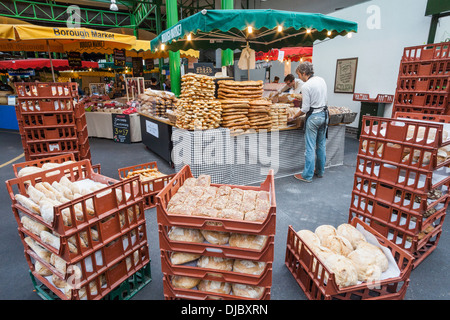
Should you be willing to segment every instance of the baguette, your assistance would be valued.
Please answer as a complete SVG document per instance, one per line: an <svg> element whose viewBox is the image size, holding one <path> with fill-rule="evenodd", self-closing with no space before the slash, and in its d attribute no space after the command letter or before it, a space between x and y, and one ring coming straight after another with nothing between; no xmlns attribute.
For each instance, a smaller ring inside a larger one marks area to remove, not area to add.
<svg viewBox="0 0 450 320"><path fill-rule="evenodd" d="M23 226L26 230L30 231L34 234L38 236L40 235L41 231L50 231L50 229L40 223L37 222L27 216L23 216L21 219L21 222Z"/></svg>
<svg viewBox="0 0 450 320"><path fill-rule="evenodd" d="M39 203L40 200L46 196L40 191L33 186L31 185L29 185L27 189L27 194L29 195L30 199L36 203Z"/></svg>
<svg viewBox="0 0 450 320"><path fill-rule="evenodd" d="M49 263L50 263L51 252L36 243L36 241L29 237L26 237L24 240L28 245L40 258Z"/></svg>
<svg viewBox="0 0 450 320"><path fill-rule="evenodd" d="M18 203L20 204L34 213L41 215L41 213L40 206L29 198L20 194L16 194L15 197L16 201L20 202Z"/></svg>

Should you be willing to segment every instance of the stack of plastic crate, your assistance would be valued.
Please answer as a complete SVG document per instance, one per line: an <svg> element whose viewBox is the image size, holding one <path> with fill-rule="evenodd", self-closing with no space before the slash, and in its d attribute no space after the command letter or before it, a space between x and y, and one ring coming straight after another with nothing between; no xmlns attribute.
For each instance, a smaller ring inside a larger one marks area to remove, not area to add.
<svg viewBox="0 0 450 320"><path fill-rule="evenodd" d="M437 247L448 205L448 191L450 183L450 158L446 157L441 158L441 150L447 148L450 144L447 125L442 123L413 120L401 118L396 119L364 116L356 167L349 216L349 221L356 217L367 223L385 237L409 252L414 256L414 268L418 265Z"/></svg>
<svg viewBox="0 0 450 320"><path fill-rule="evenodd" d="M203 300L207 299L232 300L270 300L274 252L274 245L276 214L276 207L273 171L269 172L267 178L259 187L249 186L228 186L232 188L269 192L270 198L270 209L266 218L262 221L251 221L219 218L209 216L173 214L167 211L167 204L187 179L193 177L189 166L185 166L174 176L170 182L157 196L157 216L163 278L164 296L166 300ZM260 242L260 246L251 248L223 242L214 244L206 240L194 242L171 238L170 234L176 227L178 231L188 229L203 232L217 232L229 235L230 239L235 234L245 234ZM171 258L173 253L180 253L211 261L215 259L233 264L233 268L227 269L221 269L214 267L204 267L197 262L191 262L180 264L174 262ZM245 273L235 267L237 262L243 265L258 266L258 273ZM181 278L189 279L198 284L188 288L173 283ZM212 184L210 186L217 187L226 185ZM201 283L206 284L204 289Z"/></svg>
<svg viewBox="0 0 450 320"><path fill-rule="evenodd" d="M86 121L84 108L78 102L78 98L77 83L16 83L17 98L16 113L26 161L27 160L33 160L46 157L68 153L73 153L76 160L91 159Z"/></svg>
<svg viewBox="0 0 450 320"><path fill-rule="evenodd" d="M103 299L140 270L147 267L150 262L146 230L146 226L141 189L137 178L119 181L107 177L94 172L89 160L83 160L6 181L7 189L12 201L12 210L18 225L18 231L24 247L24 253L32 275L33 284L37 283L51 291L53 296L65 300L94 300ZM58 192L51 191L53 186L58 191L56 182L62 183L63 179L72 183L103 183L97 190L80 194L67 201L52 199ZM38 206L29 204L37 198L31 194L38 195L37 189L46 197L45 201L41 196ZM44 202L51 203L51 207L45 207ZM46 188L49 193L40 187Z"/></svg>
<svg viewBox="0 0 450 320"><path fill-rule="evenodd" d="M405 48L400 65L397 86L393 108L393 116L397 112L402 112L419 113L440 115L449 114L450 110L450 102L449 98L450 88L449 84L450 76L450 42L442 43L410 47Z"/></svg>

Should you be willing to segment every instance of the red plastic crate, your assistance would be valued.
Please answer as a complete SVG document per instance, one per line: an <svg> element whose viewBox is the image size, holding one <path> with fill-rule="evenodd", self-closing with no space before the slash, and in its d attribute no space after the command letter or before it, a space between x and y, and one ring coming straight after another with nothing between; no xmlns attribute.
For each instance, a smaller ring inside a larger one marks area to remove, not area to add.
<svg viewBox="0 0 450 320"><path fill-rule="evenodd" d="M35 82L33 83L15 83L18 98L28 98L32 97L47 98L78 97L78 84L75 82L60 83L54 82Z"/></svg>
<svg viewBox="0 0 450 320"><path fill-rule="evenodd" d="M141 180L142 192L145 199L144 204L146 209L154 208L157 204L156 196L171 180L176 174L170 174L158 178L152 179ZM121 180L126 179L128 173L139 170L148 169L157 169L157 162L150 162L126 167L118 169L118 173Z"/></svg>
<svg viewBox="0 0 450 320"><path fill-rule="evenodd" d="M173 287L170 280L170 276L164 275L163 282L164 296L166 300L181 300L179 299L188 300L237 300L254 301L256 300L231 294L222 294L211 292L202 291L194 289L182 289ZM260 300L270 300L270 287L266 287Z"/></svg>
<svg viewBox="0 0 450 320"><path fill-rule="evenodd" d="M417 46L413 46L404 48L404 52L402 57L402 61L416 61L450 59L449 52L450 42L441 42L443 43L429 44Z"/></svg>
<svg viewBox="0 0 450 320"><path fill-rule="evenodd" d="M432 75L432 68L433 66L431 62L424 63L418 62L404 62L400 64L399 74L399 78L402 77L415 77L419 76L424 77Z"/></svg>
<svg viewBox="0 0 450 320"><path fill-rule="evenodd" d="M77 132L74 126L70 127L66 127L44 128L32 128L24 129L24 135L22 135L22 139L28 142L35 141L40 141L40 142L48 140L72 139L78 140Z"/></svg>
<svg viewBox="0 0 450 320"><path fill-rule="evenodd" d="M43 164L48 162L53 163L63 163L67 161L75 161L74 155L72 154L62 154L64 155L52 156L54 157L45 158L33 161L29 161L18 163L16 163L12 164L13 170L16 178L18 175L18 173L22 168L30 166L42 167Z"/></svg>
<svg viewBox="0 0 450 320"><path fill-rule="evenodd" d="M270 171L266 179L260 187L248 186L242 186L228 185L232 188L239 188L243 190L248 190L267 191L270 195L271 206L268 214L265 220L261 222L257 222L242 220L226 219L195 216L191 216L176 214L168 214L166 208L169 201L186 179L193 177L190 167L186 165L172 178L171 182L158 193L157 198L157 216L159 224L192 228L214 230L218 231L257 234L264 235L274 235L276 222L276 207L274 177L273 170ZM210 184L219 188L222 185L216 184Z"/></svg>
<svg viewBox="0 0 450 320"><path fill-rule="evenodd" d="M16 178L6 181L6 186L14 207L52 230L62 236L68 236L72 235L82 228L84 228L117 212L132 205L136 205L143 201L138 179L129 179L124 181L120 181L95 173L89 160L84 160L61 166L57 169L51 169L25 176L26 177ZM16 200L14 195L19 193L23 195L27 195L26 188L30 185L34 185L39 182L46 182L51 183L55 181L59 181L64 175L72 182L84 179L88 179L106 184L107 187L54 207L54 217L52 222L46 222L39 214L35 213L19 204ZM82 207L82 216L76 217L75 213L78 206ZM93 213L87 210L91 205L93 208ZM70 215L63 214L67 210ZM67 221L71 221L71 225L68 225Z"/></svg>
<svg viewBox="0 0 450 320"><path fill-rule="evenodd" d="M440 108L420 107L407 107L399 105L394 104L392 113L393 115L400 112L403 113L419 113L432 116L444 115L447 114L448 107L446 108Z"/></svg>
<svg viewBox="0 0 450 320"><path fill-rule="evenodd" d="M411 209L412 205L403 205L407 202L403 199L396 201L389 201L375 196L371 196L357 190L353 190L352 195L350 209L352 211L385 224L390 227L400 230L406 234L414 236L425 230L436 218L445 214L448 207L448 197L447 195L433 203L433 206L426 206L426 203L422 205L427 207L427 210L423 210Z"/></svg>
<svg viewBox="0 0 450 320"><path fill-rule="evenodd" d="M407 107L436 108L434 109L446 109L448 102L448 92L441 93L435 92L424 92L424 93L396 91L395 102L396 106Z"/></svg>
<svg viewBox="0 0 450 320"><path fill-rule="evenodd" d="M390 250L401 272L399 277L382 280L374 284L364 283L352 286L341 288L337 285L334 275L325 265L323 262L298 235L291 225L288 229L285 262L285 264L309 300L400 300L404 298L409 283L409 279L412 268L413 259L412 255L395 244L373 228L367 224L360 220L355 218L348 222L355 226L358 224L375 236L381 245Z"/></svg>
<svg viewBox="0 0 450 320"><path fill-rule="evenodd" d="M45 127L49 127L53 128L59 126L71 126L76 125L74 115L71 113L61 113L39 114L30 114L18 115L18 120L21 121L22 126L24 129L28 128Z"/></svg>
<svg viewBox="0 0 450 320"><path fill-rule="evenodd" d="M413 269L419 265L436 249L439 242L442 231L442 226L446 216L445 212L440 215L433 218L436 219L431 223L434 227L432 231L426 234L421 238L419 240L419 235L412 236L404 232L403 230L390 227L385 223L364 215L356 211L350 210L349 221L355 219L359 219L371 227L392 242L404 250L410 253L413 257L412 265Z"/></svg>
<svg viewBox="0 0 450 320"><path fill-rule="evenodd" d="M78 142L77 138L70 138L62 140L54 141L46 141L40 142L30 141L26 141L26 146L30 155L40 155L44 154L46 155L54 153L57 154L65 153L69 153L79 151Z"/></svg>
<svg viewBox="0 0 450 320"><path fill-rule="evenodd" d="M62 300L100 300L126 280L147 265L150 261L148 248L148 244L145 244L133 252L131 252L113 262L109 266L104 268L83 281L73 283L73 289L69 289L66 296L66 291L56 287L51 280L51 277L45 277L39 274L34 267L34 262L40 258L31 250L26 248L25 255L33 276L48 288ZM45 264L46 268L52 268L49 264Z"/></svg>
<svg viewBox="0 0 450 320"><path fill-rule="evenodd" d="M393 118L400 119L406 118L412 120L431 121L443 123L450 123L450 116L448 115L428 115L420 113L396 112Z"/></svg>
<svg viewBox="0 0 450 320"><path fill-rule="evenodd" d="M16 111L22 114L52 112L50 113L69 112L79 112L78 109L81 109L76 101L71 97L67 98L54 98L50 99L32 98L18 98L18 101L16 105Z"/></svg>
<svg viewBox="0 0 450 320"><path fill-rule="evenodd" d="M265 246L260 250L243 248L230 246L229 244L223 245L216 245L205 241L200 243L170 240L168 234L170 227L166 227L158 224L160 250L194 253L202 255L208 255L221 257L225 258L244 259L267 262L273 262L274 256L274 236L268 236Z"/></svg>
<svg viewBox="0 0 450 320"><path fill-rule="evenodd" d="M426 93L424 92L433 93L447 93L450 91L449 82L449 76L443 77L436 76L434 77L407 78L400 77L398 83L397 88L397 92L415 92Z"/></svg>
<svg viewBox="0 0 450 320"><path fill-rule="evenodd" d="M267 262L264 270L261 275L254 275L236 272L234 271L226 271L189 265L175 265L170 262L170 252L161 249L161 266L163 274L172 276L172 275L192 277L199 279L217 281L222 281L231 283L248 284L246 285L258 286L271 287L272 283L272 262Z"/></svg>

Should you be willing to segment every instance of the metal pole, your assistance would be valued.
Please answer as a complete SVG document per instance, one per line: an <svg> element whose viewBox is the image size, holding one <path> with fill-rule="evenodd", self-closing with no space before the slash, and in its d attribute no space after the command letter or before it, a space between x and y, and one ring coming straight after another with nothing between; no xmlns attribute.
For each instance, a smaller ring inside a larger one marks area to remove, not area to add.
<svg viewBox="0 0 450 320"><path fill-rule="evenodd" d="M57 82L55 80L54 68L53 67L52 57L50 51L49 41L47 40L46 39L48 51L50 64L52 73L53 82Z"/></svg>
<svg viewBox="0 0 450 320"><path fill-rule="evenodd" d="M170 70L171 90L177 97L181 94L181 66L180 53L179 51L175 52L169 51L169 66ZM176 24L178 21L177 4L177 0L166 0L167 20L167 28L169 28Z"/></svg>
<svg viewBox="0 0 450 320"><path fill-rule="evenodd" d="M233 65L234 59L234 54L233 50L229 49L222 49L222 66L226 66ZM221 9L234 9L234 0L221 0Z"/></svg>

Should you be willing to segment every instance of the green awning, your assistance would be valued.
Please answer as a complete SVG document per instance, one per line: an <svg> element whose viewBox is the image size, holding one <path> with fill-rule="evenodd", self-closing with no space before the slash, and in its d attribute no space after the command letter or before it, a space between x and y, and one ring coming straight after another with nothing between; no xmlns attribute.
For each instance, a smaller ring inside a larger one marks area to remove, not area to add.
<svg viewBox="0 0 450 320"><path fill-rule="evenodd" d="M164 44L164 50L174 51L192 49L241 49L248 43L251 48L258 51L291 46L312 46L315 40L323 40L345 35L350 32L357 32L357 23L321 14L284 11L268 9L218 10L203 10L182 20L163 32L151 41L151 51L161 50L161 45ZM248 26L252 27L252 33L249 32Z"/></svg>

